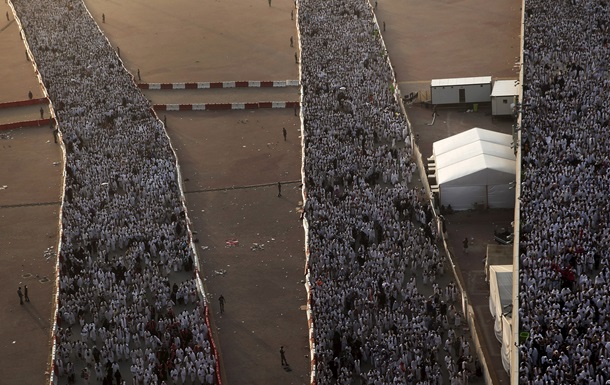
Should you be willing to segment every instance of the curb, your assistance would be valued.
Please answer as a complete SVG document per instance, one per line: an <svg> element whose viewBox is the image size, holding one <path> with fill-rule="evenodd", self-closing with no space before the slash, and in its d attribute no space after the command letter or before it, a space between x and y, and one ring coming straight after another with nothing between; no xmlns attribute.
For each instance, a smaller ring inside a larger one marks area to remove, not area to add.
<svg viewBox="0 0 610 385"><path fill-rule="evenodd" d="M299 86L300 84L298 80L285 80L283 81L234 81L212 82L200 82L178 83L141 83L137 84L138 88L145 90L173 90L196 89L228 88L255 88L286 87Z"/></svg>
<svg viewBox="0 0 610 385"><path fill-rule="evenodd" d="M188 104L157 104L153 105L154 111L206 111L229 110L244 110L268 108L276 109L285 108L298 108L301 103L297 101L289 102L276 102L262 102L240 103L210 103Z"/></svg>

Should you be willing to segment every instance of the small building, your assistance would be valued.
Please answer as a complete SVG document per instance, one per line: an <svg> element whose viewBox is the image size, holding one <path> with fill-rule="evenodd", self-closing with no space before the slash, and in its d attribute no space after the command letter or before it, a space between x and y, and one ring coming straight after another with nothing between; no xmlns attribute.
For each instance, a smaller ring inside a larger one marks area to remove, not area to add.
<svg viewBox="0 0 610 385"><path fill-rule="evenodd" d="M492 93L491 94L492 116L509 115L513 114L515 104L517 100L518 90L517 80L498 80L494 82Z"/></svg>
<svg viewBox="0 0 610 385"><path fill-rule="evenodd" d="M492 80L491 76L484 76L482 77L454 78L448 79L435 79L431 81L431 101L432 105L471 103L482 103L491 101L491 86Z"/></svg>
<svg viewBox="0 0 610 385"><path fill-rule="evenodd" d="M516 180L516 158L511 146L512 139L511 135L500 133L479 128L474 128L461 133L433 143L433 157L434 165L431 170L436 181L434 189L438 189L440 204L458 211L472 209L476 207L501 208L513 208L515 203L514 189L511 185Z"/></svg>

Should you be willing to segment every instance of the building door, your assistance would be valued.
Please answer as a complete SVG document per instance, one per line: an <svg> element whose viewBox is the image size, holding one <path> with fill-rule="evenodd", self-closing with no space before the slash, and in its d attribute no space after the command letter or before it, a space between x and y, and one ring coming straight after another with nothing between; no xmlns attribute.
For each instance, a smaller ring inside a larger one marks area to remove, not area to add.
<svg viewBox="0 0 610 385"><path fill-rule="evenodd" d="M459 89L459 103L465 103L465 89Z"/></svg>

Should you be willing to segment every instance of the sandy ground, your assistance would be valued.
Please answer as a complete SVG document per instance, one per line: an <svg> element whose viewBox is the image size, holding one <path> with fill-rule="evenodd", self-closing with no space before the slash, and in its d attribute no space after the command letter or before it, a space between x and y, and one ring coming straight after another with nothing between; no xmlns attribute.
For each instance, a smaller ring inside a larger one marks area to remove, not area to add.
<svg viewBox="0 0 610 385"><path fill-rule="evenodd" d="M223 382L230 384L299 384L308 382L309 364L303 288L303 231L296 211L302 198L295 182L300 178L300 151L299 123L290 110L227 112L166 112L168 131L177 151L184 178L188 209L196 232L205 284L211 298L212 321L221 355ZM294 62L295 49L289 46L290 36L296 36L295 22L289 18L293 2L274 0L271 8L265 0L201 1L180 0L169 3L162 0L121 2L112 0L91 0L86 3L114 47L119 47L126 67L133 73L140 69L143 82L166 82L298 79L298 68ZM39 282L36 277L52 277L53 267L42 254L47 247L57 244L58 204L61 179L60 169L52 164L60 158L59 148L54 145L48 128L16 130L11 139L0 140L0 162L11 166L0 169L0 185L10 185L0 192L0 260L2 264L0 288L10 295L2 297L0 376L3 384L41 383L47 366L52 293L51 284ZM479 0L380 0L377 11L379 22L386 21L386 31L383 35L403 91L429 84L429 79L440 77L491 75L497 77L512 77L513 58L518 55L519 10L517 3L507 0L490 3ZM15 22L0 22L0 101L24 100L31 89L36 98L42 96L30 62L26 60ZM150 101L164 103L232 102L278 100L297 100L291 89L198 92L146 91ZM470 123L455 110L446 126L424 127L429 110L424 110L410 118L434 137L445 137L456 122ZM20 283L29 284L32 302L21 310L15 291ZM279 364L279 345L285 345L292 372L284 372ZM225 315L219 317L216 299L221 292L227 300ZM239 239L239 247L225 247L226 239ZM285 181L281 198L277 198L277 181ZM281 136L281 127L288 128L287 142ZM41 206L4 206L47 202ZM254 243L264 245L264 249L251 250ZM5 144L20 150L5 152ZM11 121L12 112L0 113Z"/></svg>
<svg viewBox="0 0 610 385"><path fill-rule="evenodd" d="M516 78L513 66L519 53L520 2L505 0L491 2L484 0L379 0L376 14L381 28L386 22L386 31L382 34L401 88L411 83L423 81L428 87L431 79L490 75L499 78Z"/></svg>
<svg viewBox="0 0 610 385"><path fill-rule="evenodd" d="M208 207L193 219L196 228L200 229L200 245L209 248L202 252L203 258L202 269L207 272L206 285L210 298L216 299L222 294L226 300L224 315L220 315L217 302L212 303L214 321L227 383L240 384L308 384L309 372L307 325L305 321L305 311L300 307L306 304L306 297L303 285L303 232L296 209L301 196L296 184L284 186L282 197L278 199L276 186L193 194L189 194L187 198L190 207ZM278 350L284 344L291 372L282 370ZM239 240L239 246L226 247L225 240L234 239Z"/></svg>
<svg viewBox="0 0 610 385"><path fill-rule="evenodd" d="M61 160L60 148L54 143L47 127L0 132L0 240L0 292L4 293L0 298L0 373L0 383L9 385L16 384L42 384L45 380L50 348L53 290L55 271L55 257L45 258L45 251L50 247L56 247L58 240L58 224L61 171L61 165L53 165ZM21 306L17 294L17 286L28 285L31 302Z"/></svg>
<svg viewBox="0 0 610 385"><path fill-rule="evenodd" d="M296 37L296 23L290 19L290 11L293 6L293 1L274 1L270 8L265 0L234 0L230 1L210 0L197 1L187 0L166 1L162 0L135 0L127 2L115 0L94 0L85 2L91 13L115 47L119 47L126 66L133 73L140 69L143 82L235 81L244 80L285 80L297 78L298 70L294 60L295 49L290 47L290 36ZM103 13L107 22L101 22Z"/></svg>
<svg viewBox="0 0 610 385"><path fill-rule="evenodd" d="M31 63L26 60L25 49L20 36L17 24L14 19L9 6L3 1L0 5L0 64L0 102L5 102L21 100L26 100L28 97L28 92L31 91L34 98L39 98L44 96L40 88ZM10 21L6 21L5 12L9 12Z"/></svg>
<svg viewBox="0 0 610 385"><path fill-rule="evenodd" d="M243 383L262 384L274 383L307 384L309 370L307 328L305 313L300 307L307 304L303 281L304 263L304 234L297 210L302 203L300 184L300 135L298 119L291 110L257 110L201 113L167 112L168 131L179 158L185 183L185 192L194 230L198 232L201 267L205 277L205 286L211 302L213 323L216 328L226 383L239 384ZM286 373L279 364L279 345L285 345L292 371ZM222 294L226 300L225 314L220 317L217 298ZM239 240L238 246L227 247L226 240ZM283 182L282 197L278 197L277 181ZM287 128L287 141L283 140L282 127Z"/></svg>

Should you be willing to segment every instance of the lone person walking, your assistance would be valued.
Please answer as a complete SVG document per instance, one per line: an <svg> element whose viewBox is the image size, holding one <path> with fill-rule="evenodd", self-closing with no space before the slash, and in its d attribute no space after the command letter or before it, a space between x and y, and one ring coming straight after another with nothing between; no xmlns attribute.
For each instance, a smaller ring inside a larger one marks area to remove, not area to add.
<svg viewBox="0 0 610 385"><path fill-rule="evenodd" d="M222 294L221 294L218 300L219 300L220 309L220 313L222 314L224 313L224 309L225 299Z"/></svg>
<svg viewBox="0 0 610 385"><path fill-rule="evenodd" d="M19 297L20 303L22 305L24 304L23 299L23 294L21 288L22 287L18 287L18 289L17 293Z"/></svg>
<svg viewBox="0 0 610 385"><path fill-rule="evenodd" d="M27 285L24 285L24 294L25 302L30 302L29 296L28 293L28 289Z"/></svg>
<svg viewBox="0 0 610 385"><path fill-rule="evenodd" d="M282 188L281 183L282 182L278 182L277 184L278 190L278 195L276 196L280 197L282 196L281 193Z"/></svg>
<svg viewBox="0 0 610 385"><path fill-rule="evenodd" d="M282 346L280 347L281 365L284 366L289 366L289 365L286 359L285 354L284 347Z"/></svg>
<svg viewBox="0 0 610 385"><path fill-rule="evenodd" d="M43 119L44 117L44 110L42 106L40 109L40 118Z"/></svg>
<svg viewBox="0 0 610 385"><path fill-rule="evenodd" d="M287 133L286 128L281 129L283 130L283 136L285 142L287 138Z"/></svg>
<svg viewBox="0 0 610 385"><path fill-rule="evenodd" d="M293 36L291 36L290 39L290 47L291 47L295 46L293 44Z"/></svg>
<svg viewBox="0 0 610 385"><path fill-rule="evenodd" d="M468 254L468 244L469 242L467 237L465 237L465 239L463 241L463 247L465 254Z"/></svg>

